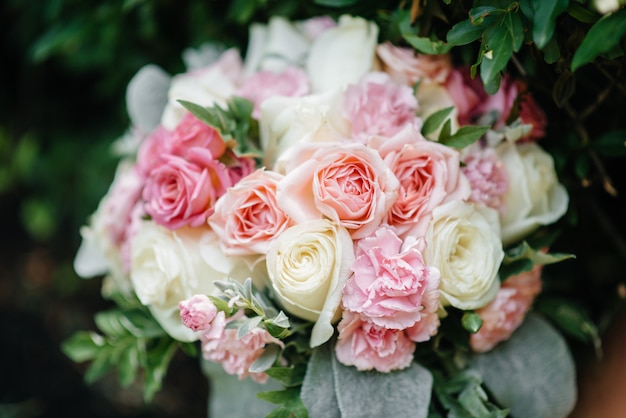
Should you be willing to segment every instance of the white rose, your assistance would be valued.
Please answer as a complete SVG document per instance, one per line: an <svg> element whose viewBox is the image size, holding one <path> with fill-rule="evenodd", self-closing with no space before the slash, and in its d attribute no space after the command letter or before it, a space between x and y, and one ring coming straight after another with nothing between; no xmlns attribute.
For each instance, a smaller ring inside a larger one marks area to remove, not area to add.
<svg viewBox="0 0 626 418"><path fill-rule="evenodd" d="M249 34L249 42L246 54L244 74L249 76L258 71L271 71L280 73L288 66L302 66L310 47L310 41L303 32L283 17L273 16L267 25L257 24L251 24Z"/></svg>
<svg viewBox="0 0 626 418"><path fill-rule="evenodd" d="M173 77L168 94L168 102L162 116L161 123L166 129L173 130L185 115L186 109L177 100L185 100L206 107L217 104L223 106L230 97L235 93L242 69L241 59L237 50L231 49L224 52L217 62L203 69L192 71Z"/></svg>
<svg viewBox="0 0 626 418"><path fill-rule="evenodd" d="M504 256L499 231L497 211L486 207L477 206L461 201L453 201L434 208L433 217L426 235L427 246L424 256L426 264L438 267L441 273L440 290L440 299L443 306L450 305L463 310L469 310L482 307L494 298L499 288L498 271Z"/></svg>
<svg viewBox="0 0 626 418"><path fill-rule="evenodd" d="M303 142L333 142L349 136L350 128L346 121L341 118L340 112L334 111L339 105L343 94L341 90L335 90L320 94L315 94L302 97L285 97L275 96L265 101L261 107L260 129L261 145L264 151L264 165L283 173L281 162L289 159L288 150L296 144Z"/></svg>
<svg viewBox="0 0 626 418"><path fill-rule="evenodd" d="M361 18L344 15L340 17L337 27L328 29L319 36L312 45L306 64L306 68L310 78L312 92L322 92L343 87L351 83L357 83L365 74L374 69L378 34L378 28L375 23L367 21Z"/></svg>
<svg viewBox="0 0 626 418"><path fill-rule="evenodd" d="M304 319L316 322L312 331L310 343L311 347L321 345L333 335L334 330L332 323L339 319L338 312L344 285L351 272L350 267L354 259L353 243L348 231L324 218L300 223L286 230L271 243L267 256L267 268L270 281L278 299L289 313Z"/></svg>
<svg viewBox="0 0 626 418"><path fill-rule="evenodd" d="M214 232L207 228L183 228L171 231L150 221L143 221L132 242L131 267L131 280L139 300L148 307L154 316L168 334L179 341L194 341L197 337L196 333L185 327L180 319L178 307L179 302L196 294L211 294L215 291L214 281L233 277L242 280L250 275L250 270L245 268L245 263L239 263L237 258L229 258L224 256L219 249L219 245L211 245L219 242Z"/></svg>
<svg viewBox="0 0 626 418"><path fill-rule="evenodd" d="M533 232L541 225L551 224L557 220L566 212L568 205L568 195L564 186L558 182L557 176L555 171L553 158L535 143L515 144L507 141L496 147L496 151L503 162L509 177L509 188L504 197L505 203L505 212L501 219L502 239L505 246L516 242Z"/></svg>

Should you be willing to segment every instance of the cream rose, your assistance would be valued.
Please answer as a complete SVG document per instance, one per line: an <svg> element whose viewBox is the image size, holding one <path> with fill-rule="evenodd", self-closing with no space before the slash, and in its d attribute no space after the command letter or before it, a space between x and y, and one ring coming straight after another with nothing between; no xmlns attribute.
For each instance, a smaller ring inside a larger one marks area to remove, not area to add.
<svg viewBox="0 0 626 418"><path fill-rule="evenodd" d="M288 229L271 243L266 260L269 279L279 301L289 313L304 319L316 322L313 328L310 341L311 348L320 345L333 335L334 330L332 323L339 319L338 311L343 287L350 274L350 267L354 259L353 243L348 232L343 228L325 219L320 219L300 223Z"/></svg>
<svg viewBox="0 0 626 418"><path fill-rule="evenodd" d="M508 192L504 195L505 213L501 218L502 240L505 246L519 241L542 225L550 224L556 221L567 211L568 203L568 195L564 186L559 183L555 170L553 157L535 143L525 143L517 145L509 142L505 142L496 147L496 151L508 172L509 182Z"/></svg>
<svg viewBox="0 0 626 418"><path fill-rule="evenodd" d="M183 325L179 317L178 303L196 294L210 294L215 290L214 281L232 277L234 272L238 270L241 275L241 265L236 265L237 259L226 258L220 251L217 236L208 228L192 228L186 227L171 231L150 221L143 221L140 226L132 242L130 277L136 293L140 301L149 308L154 316L168 334L179 341L195 341L197 337L195 333Z"/></svg>
<svg viewBox="0 0 626 418"><path fill-rule="evenodd" d="M321 94L315 94L302 97L284 97L276 96L264 101L261 107L260 130L261 145L264 151L264 163L266 167L273 168L277 171L284 173L284 162L290 160L289 151L295 144L306 142L317 142L336 141L349 136L350 128L346 121L341 118L339 111L332 111L339 108L342 95L342 90L334 90Z"/></svg>
<svg viewBox="0 0 626 418"><path fill-rule="evenodd" d="M497 210L481 206L477 206L461 201L453 201L435 208L432 213L433 217L426 235L427 247L423 257L427 264L439 268L441 273L440 286L440 300L443 306L449 305L465 310L475 309L484 306L494 298L499 288L498 271L504 255L500 238Z"/></svg>
<svg viewBox="0 0 626 418"><path fill-rule="evenodd" d="M368 72L374 68L378 33L378 27L373 22L369 22L361 18L344 15L340 17L337 27L328 29L319 36L312 45L306 64L306 70L309 75L313 92L322 92L339 88L351 83L356 83Z"/></svg>

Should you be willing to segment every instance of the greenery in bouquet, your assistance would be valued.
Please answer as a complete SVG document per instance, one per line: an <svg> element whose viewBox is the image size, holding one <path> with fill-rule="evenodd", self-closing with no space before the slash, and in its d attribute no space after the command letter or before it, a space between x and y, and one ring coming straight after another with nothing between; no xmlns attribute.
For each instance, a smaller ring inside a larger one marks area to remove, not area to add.
<svg viewBox="0 0 626 418"><path fill-rule="evenodd" d="M279 416L566 416L576 403L575 366L563 333L599 347L597 328L570 298L572 288L542 279L544 267L573 256L551 252L568 209L570 184L558 181L572 171L585 184L598 177L608 194L615 192L601 158L624 154L624 133L609 127L593 141L583 120L606 104L620 80L607 69L621 56L626 23L619 5L558 1L412 1L385 10L366 1L317 1L330 15L293 20L273 15L266 24L252 23L245 60L237 49L211 44L186 52L187 72L172 76L153 64L142 68L129 83L126 99L132 128L114 145L120 160L112 185L81 234L83 242L75 260L76 273L84 277L105 276L102 293L119 307L95 316L100 333L80 332L64 344L65 352L76 361L92 360L86 378L92 382L116 366L122 384L129 385L141 374L147 401L159 388L171 359L178 348L203 358L212 383L211 415L262 413ZM607 85L586 109L573 106L577 74L594 60ZM573 119L571 128L555 138L550 111L539 106L534 94L547 95ZM270 4L251 0L234 2L230 14L244 24ZM556 66L552 89L536 92L532 81Z"/></svg>

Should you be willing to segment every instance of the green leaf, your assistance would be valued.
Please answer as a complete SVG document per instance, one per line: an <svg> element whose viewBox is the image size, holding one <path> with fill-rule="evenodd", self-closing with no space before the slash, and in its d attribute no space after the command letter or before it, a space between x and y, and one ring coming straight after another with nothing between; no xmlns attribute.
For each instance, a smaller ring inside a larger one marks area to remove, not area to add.
<svg viewBox="0 0 626 418"><path fill-rule="evenodd" d="M591 24L595 23L601 16L584 7L576 2L570 2L570 3L567 9L567 13L574 18L579 21L584 23Z"/></svg>
<svg viewBox="0 0 626 418"><path fill-rule="evenodd" d="M575 53L571 65L572 71L575 71L582 66L594 60L597 56L610 51L619 44L622 38L626 33L626 8L619 11L605 15L592 26L586 35L581 44Z"/></svg>
<svg viewBox="0 0 626 418"><path fill-rule="evenodd" d="M421 132L425 136L429 135L435 132L450 115L454 111L454 106L453 106L436 111L433 113L424 121Z"/></svg>
<svg viewBox="0 0 626 418"><path fill-rule="evenodd" d="M234 0L231 4L228 11L228 18L240 24L244 24L249 22L255 11L257 6L257 0Z"/></svg>
<svg viewBox="0 0 626 418"><path fill-rule="evenodd" d="M468 311L463 314L462 319L462 324L464 329L471 333L477 333L480 329L482 325L483 321L479 315L472 311Z"/></svg>
<svg viewBox="0 0 626 418"><path fill-rule="evenodd" d="M101 348L98 352L94 360L89 366L85 373L84 377L86 382L90 384L94 382L103 376L115 366L112 358L113 346L107 345Z"/></svg>
<svg viewBox="0 0 626 418"><path fill-rule="evenodd" d="M459 46L468 44L481 38L485 29L485 25L473 25L469 19L467 19L454 25L447 34L446 40L449 46Z"/></svg>
<svg viewBox="0 0 626 418"><path fill-rule="evenodd" d="M109 311L99 312L94 316L94 320L97 326L106 336L113 337L119 337L124 336L130 334L128 330L122 325L121 321L123 314L118 310L111 310Z"/></svg>
<svg viewBox="0 0 626 418"><path fill-rule="evenodd" d="M139 341L134 339L121 354L117 364L118 372L118 378L122 387L128 387L133 383L136 377L139 366L139 349L138 347Z"/></svg>
<svg viewBox="0 0 626 418"><path fill-rule="evenodd" d="M543 49L544 47L554 35L555 26L556 20L562 13L566 11L569 4L569 0L530 0L534 14L531 17L527 16L533 23L532 30L533 40L539 49Z"/></svg>
<svg viewBox="0 0 626 418"><path fill-rule="evenodd" d="M601 348L601 340L597 326L593 322L583 307L570 300L555 297L551 298L540 299L536 304L536 309L545 315L550 319L562 330L567 334L580 341L593 344L593 345L599 355Z"/></svg>
<svg viewBox="0 0 626 418"><path fill-rule="evenodd" d="M511 261L507 263L503 263L500 267L499 272L499 279L504 282L507 278L526 272L531 271L534 266L534 264L532 260L525 258L517 260Z"/></svg>
<svg viewBox="0 0 626 418"><path fill-rule="evenodd" d="M464 126L458 129L454 134L447 136L443 135L444 131L442 129L442 134L439 138L439 142L443 144L454 148L461 149L474 143L486 133L490 128L486 126L470 126Z"/></svg>
<svg viewBox="0 0 626 418"><path fill-rule="evenodd" d="M257 360L253 362L249 368L249 372L256 373L263 372L270 368L276 361L280 353L281 349L279 345L275 344L270 344L265 347L262 354Z"/></svg>
<svg viewBox="0 0 626 418"><path fill-rule="evenodd" d="M359 1L357 0L315 0L314 3L321 6L339 8L344 7L351 6L357 3Z"/></svg>
<svg viewBox="0 0 626 418"><path fill-rule="evenodd" d="M257 398L275 404L284 406L279 410L285 410L297 418L304 418L309 416L306 408L300 398L300 388L287 388L281 391L262 392L257 394ZM277 416L282 416L283 412L278 412L282 415L274 415Z"/></svg>
<svg viewBox="0 0 626 418"><path fill-rule="evenodd" d="M605 157L622 157L626 156L626 130L615 130L607 132L590 143L591 148L599 154Z"/></svg>
<svg viewBox="0 0 626 418"><path fill-rule="evenodd" d="M156 347L148 352L147 366L145 371L143 388L144 390L144 399L146 402L150 402L157 391L160 390L164 378L170 363L177 349L177 343L169 337L164 337Z"/></svg>
<svg viewBox="0 0 626 418"><path fill-rule="evenodd" d="M469 14L469 18L470 22L474 25L481 25L487 16L496 14L500 14L504 13L504 10L491 6L479 6L474 8L470 9Z"/></svg>
<svg viewBox="0 0 626 418"><path fill-rule="evenodd" d="M64 354L70 358L73 362L81 362L95 358L105 344L105 340L99 335L93 332L82 331L76 333L62 344L61 348Z"/></svg>
<svg viewBox="0 0 626 418"><path fill-rule="evenodd" d="M278 381L286 387L300 386L303 382L306 371L306 366L302 365L296 365L289 367L274 367L270 368L265 371L268 375Z"/></svg>
<svg viewBox="0 0 626 418"><path fill-rule="evenodd" d="M263 319L262 317L258 316L253 316L255 317L248 318L243 321L238 325L237 330L237 339L240 339L253 329L257 327Z"/></svg>
<svg viewBox="0 0 626 418"><path fill-rule="evenodd" d="M340 418L343 417L339 411L339 407L335 390L335 383L333 375L333 356L331 350L335 348L331 344L327 343L319 347L315 348L312 352L308 362L306 372L301 390L301 398L311 417Z"/></svg>
<svg viewBox="0 0 626 418"><path fill-rule="evenodd" d="M279 327L285 328L289 328L290 326L289 319L283 311L280 311L278 314L272 321L273 324Z"/></svg>
<svg viewBox="0 0 626 418"><path fill-rule="evenodd" d="M438 54L444 54L450 51L450 49L453 47L440 40L435 40L425 37L419 37L415 35L406 33L402 37L412 46L419 51L425 54L429 54L433 55Z"/></svg>
<svg viewBox="0 0 626 418"><path fill-rule="evenodd" d="M581 154L576 157L574 167L575 165L575 171L577 175L580 179L587 179L589 174L590 168L590 160L588 154Z"/></svg>
<svg viewBox="0 0 626 418"><path fill-rule="evenodd" d="M480 74L487 92L491 94L496 93L488 86L500 75L500 71L504 70L514 50L514 38L509 28L505 25L495 25L488 28L485 32L485 36L483 44L486 49L480 67Z"/></svg>
<svg viewBox="0 0 626 418"><path fill-rule="evenodd" d="M542 249L537 250L533 248L525 241L518 245L506 250L504 263L509 263L513 261L524 259L530 259L535 264L545 265L548 264L552 264L576 257L572 254L558 253L547 253L541 250Z"/></svg>
<svg viewBox="0 0 626 418"><path fill-rule="evenodd" d="M566 417L572 410L576 401L576 388L575 365L567 345L563 337L541 317L531 314L509 340L502 343L488 353L474 355L470 359L470 366L479 371L486 386L499 404L509 407L513 417Z"/></svg>
<svg viewBox="0 0 626 418"><path fill-rule="evenodd" d="M556 35L554 35L543 48L544 61L549 64L555 63L560 57L560 53L559 46L557 40Z"/></svg>

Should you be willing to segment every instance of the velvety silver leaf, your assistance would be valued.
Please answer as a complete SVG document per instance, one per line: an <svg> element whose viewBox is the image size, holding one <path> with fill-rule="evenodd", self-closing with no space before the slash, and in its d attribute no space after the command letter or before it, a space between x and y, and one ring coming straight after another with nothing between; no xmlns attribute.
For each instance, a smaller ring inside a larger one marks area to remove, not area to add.
<svg viewBox="0 0 626 418"><path fill-rule="evenodd" d="M313 351L307 367L307 371L304 380L301 391L301 398L309 413L309 417L340 418L339 410L335 393L332 362L333 356L331 352L331 344L324 344Z"/></svg>
<svg viewBox="0 0 626 418"><path fill-rule="evenodd" d="M499 345L490 352L473 356L470 361L470 365L481 373L484 383L498 402L511 409L511 415L517 418L558 418L568 416L575 405L577 396L575 366L572 356L564 339L548 322L537 315L531 314L509 340Z"/></svg>
<svg viewBox="0 0 626 418"><path fill-rule="evenodd" d="M431 398L433 378L431 372L416 363L403 370L387 373L358 371L355 367L346 366L338 362L334 355L332 365L336 394L340 412L342 418L387 417L398 417L427 418Z"/></svg>
<svg viewBox="0 0 626 418"><path fill-rule="evenodd" d="M171 78L166 72L156 65L146 65L139 70L136 75L132 78L127 87L126 96L127 109L133 126L137 127L144 133L148 133L154 129L160 122L162 114L168 100L167 96L170 85Z"/></svg>
<svg viewBox="0 0 626 418"><path fill-rule="evenodd" d="M210 392L208 402L208 414L209 418L231 417L262 418L276 408L277 406L262 400L256 397L256 393L283 389L281 385L272 379L265 384L260 384L249 378L240 381L236 375L230 375L225 372L221 365L207 361L202 361L202 367L205 374L209 379L210 383Z"/></svg>

